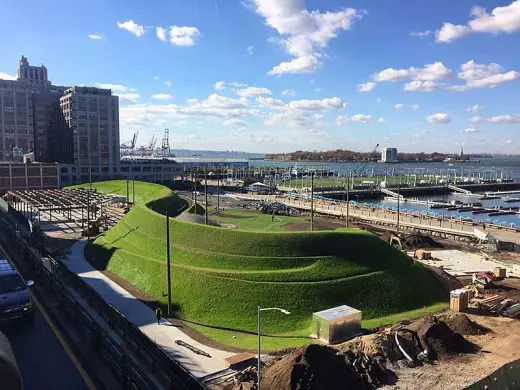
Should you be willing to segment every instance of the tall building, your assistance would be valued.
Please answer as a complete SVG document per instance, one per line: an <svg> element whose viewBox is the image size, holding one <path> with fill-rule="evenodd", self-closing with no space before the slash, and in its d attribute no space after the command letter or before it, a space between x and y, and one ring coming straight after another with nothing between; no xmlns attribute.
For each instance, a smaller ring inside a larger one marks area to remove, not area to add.
<svg viewBox="0 0 520 390"><path fill-rule="evenodd" d="M72 133L72 139L74 162L80 169L80 181L86 181L90 179L95 180L101 177L116 175L119 171L120 162L119 135L119 108L118 97L112 95L111 90L88 87L76 87L66 89L60 100L60 105L67 125Z"/></svg>
<svg viewBox="0 0 520 390"><path fill-rule="evenodd" d="M397 149L395 148L383 148L381 152L381 162L386 163L397 162Z"/></svg>
<svg viewBox="0 0 520 390"><path fill-rule="evenodd" d="M46 162L72 162L72 157L55 159L54 148L66 152L67 144L58 142L67 135L61 133L57 138L55 133L56 129L54 120L59 119L61 112L58 100L66 88L52 85L48 78L47 69L43 66L31 66L26 57L22 56L19 62L16 80L0 80L0 161L21 161L22 155L33 151L37 161ZM67 131L63 126L57 129L63 132Z"/></svg>

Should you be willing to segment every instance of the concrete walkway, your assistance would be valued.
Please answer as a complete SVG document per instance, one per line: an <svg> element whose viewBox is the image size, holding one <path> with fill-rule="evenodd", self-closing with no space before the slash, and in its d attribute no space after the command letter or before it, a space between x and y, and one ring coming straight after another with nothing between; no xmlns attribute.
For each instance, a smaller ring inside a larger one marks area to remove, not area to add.
<svg viewBox="0 0 520 390"><path fill-rule="evenodd" d="M84 257L83 252L86 245L86 240L79 240L71 248L69 252L62 260L65 265L79 276L103 297L106 302L114 306L130 321L135 325L146 335L177 361L194 376L201 379L208 375L227 369L229 365L224 359L234 355L234 353L223 351L208 347L196 341L181 331L178 327L163 319L159 326L156 321L155 312L123 288L90 265ZM212 356L208 357L196 353L191 350L176 343L178 339L194 347Z"/></svg>

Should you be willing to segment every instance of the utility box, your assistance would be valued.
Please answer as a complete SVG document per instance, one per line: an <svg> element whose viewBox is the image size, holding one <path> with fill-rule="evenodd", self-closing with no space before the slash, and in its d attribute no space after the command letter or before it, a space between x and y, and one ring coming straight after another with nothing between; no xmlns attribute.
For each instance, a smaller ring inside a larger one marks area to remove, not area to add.
<svg viewBox="0 0 520 390"><path fill-rule="evenodd" d="M312 336L326 343L331 344L342 342L362 334L361 326L362 312L346 305L342 305L337 307L313 313L312 322Z"/></svg>
<svg viewBox="0 0 520 390"><path fill-rule="evenodd" d="M468 291L465 289L458 289L450 292L450 309L459 312L463 312L467 311L469 299Z"/></svg>

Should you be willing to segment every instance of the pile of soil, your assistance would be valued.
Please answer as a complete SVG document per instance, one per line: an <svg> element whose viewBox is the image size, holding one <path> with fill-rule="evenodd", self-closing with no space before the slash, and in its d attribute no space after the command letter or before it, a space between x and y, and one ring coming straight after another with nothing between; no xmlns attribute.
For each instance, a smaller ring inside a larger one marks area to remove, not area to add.
<svg viewBox="0 0 520 390"><path fill-rule="evenodd" d="M401 238L401 242L404 249L411 249L432 248L443 248L443 245L433 239L429 236L418 233L414 233L405 236Z"/></svg>
<svg viewBox="0 0 520 390"><path fill-rule="evenodd" d="M463 335L480 335L488 333L489 329L480 325L463 314L459 313L450 313L438 318L443 322L454 332Z"/></svg>
<svg viewBox="0 0 520 390"><path fill-rule="evenodd" d="M444 322L433 316L429 316L421 319L410 324L406 328L416 333L422 345L428 352L429 358L435 360L440 359L461 353L474 353L478 351L478 346L468 341L460 334L455 332Z"/></svg>
<svg viewBox="0 0 520 390"><path fill-rule="evenodd" d="M288 390L299 389L304 390L347 389L366 389L359 376L352 367L346 363L345 356L339 353L336 349L314 344L295 350L275 363L266 370L262 376L261 387L266 390Z"/></svg>

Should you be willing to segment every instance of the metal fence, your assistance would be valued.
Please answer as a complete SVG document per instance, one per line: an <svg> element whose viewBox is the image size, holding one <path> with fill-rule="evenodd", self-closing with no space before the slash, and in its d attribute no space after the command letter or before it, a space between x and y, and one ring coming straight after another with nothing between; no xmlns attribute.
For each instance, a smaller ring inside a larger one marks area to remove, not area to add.
<svg viewBox="0 0 520 390"><path fill-rule="evenodd" d="M37 280L53 291L63 308L78 324L97 350L120 380L124 389L148 389L152 390L165 388L174 389L204 389L201 383L177 362L145 335L114 307L108 303L76 274L72 272L59 260L55 258L35 239L23 228L17 224L25 219L22 215L11 208L8 214L0 210L0 238L3 244L10 249L24 254L22 267L32 272ZM120 346L111 334L103 328L83 306L81 300L87 303L90 308L109 325L111 331L125 341L125 346L133 352L130 354ZM153 380L140 367L147 367L159 381ZM13 217L13 213L20 215Z"/></svg>

